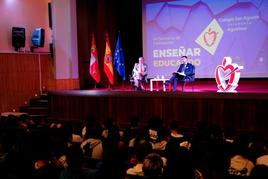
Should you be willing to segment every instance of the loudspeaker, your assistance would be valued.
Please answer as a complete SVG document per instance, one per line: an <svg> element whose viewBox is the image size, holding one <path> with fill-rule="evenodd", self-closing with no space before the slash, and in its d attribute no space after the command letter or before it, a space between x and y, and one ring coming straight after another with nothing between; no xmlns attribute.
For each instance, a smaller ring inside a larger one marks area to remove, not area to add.
<svg viewBox="0 0 268 179"><path fill-rule="evenodd" d="M25 47L25 28L19 27L12 27L12 45L15 49L17 51L20 49L18 48Z"/></svg>
<svg viewBox="0 0 268 179"><path fill-rule="evenodd" d="M32 43L34 47L44 47L45 31L43 28L35 28L35 29L32 35Z"/></svg>

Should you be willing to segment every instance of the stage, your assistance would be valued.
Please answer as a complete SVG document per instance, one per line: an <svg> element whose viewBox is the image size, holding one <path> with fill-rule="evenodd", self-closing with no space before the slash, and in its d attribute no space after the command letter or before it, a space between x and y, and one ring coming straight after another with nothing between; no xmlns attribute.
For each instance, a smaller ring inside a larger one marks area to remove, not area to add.
<svg viewBox="0 0 268 179"><path fill-rule="evenodd" d="M268 95L268 79L240 79L238 86L236 89L238 94L239 93L254 93L252 94L259 93L267 93ZM216 93L218 89L217 86L216 81L212 79L198 79L194 82L189 84L186 84L184 93L185 92L190 92L209 93ZM117 91L121 92L128 91L134 91L132 87L130 86L129 82L126 81L126 82L118 84L115 86L111 88L95 88L89 89L90 91L94 90L101 91ZM153 87L153 91L163 91L162 82L154 82ZM177 88L178 92L178 93L182 92L182 84L178 84ZM150 86L149 79L147 84L146 85L146 91L150 91ZM166 88L167 92L170 92L172 89L171 84L169 87L169 84Z"/></svg>
<svg viewBox="0 0 268 179"><path fill-rule="evenodd" d="M177 92L168 91L164 92L159 84L159 90L151 91L147 86L147 91L135 91L129 86L122 84L116 87L105 89L71 90L57 91L49 91L49 99L50 117L55 120L74 121L81 123L86 119L88 115L95 115L101 122L110 117L117 121L118 125L123 128L127 125L130 118L136 116L140 118L142 124L146 124L149 118L153 116L161 116L166 124L173 119L177 120L182 128L193 129L197 121L202 120L206 121L210 124L217 124L223 127L233 127L240 131L255 131L268 138L267 127L268 129L268 122L265 117L268 116L268 84L267 80L241 80L237 89L238 93L217 93L217 88L213 80L195 81L193 92L190 84L186 87L184 93L179 86Z"/></svg>

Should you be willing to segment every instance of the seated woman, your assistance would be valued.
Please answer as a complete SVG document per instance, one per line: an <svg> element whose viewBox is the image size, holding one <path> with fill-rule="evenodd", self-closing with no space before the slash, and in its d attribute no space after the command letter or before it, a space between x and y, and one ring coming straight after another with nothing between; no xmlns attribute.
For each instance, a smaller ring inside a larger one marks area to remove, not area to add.
<svg viewBox="0 0 268 179"><path fill-rule="evenodd" d="M147 74L147 64L144 63L144 58L142 57L139 58L139 63L135 63L133 70L132 76L134 81L134 85L136 90L145 90L144 84L142 83L146 80Z"/></svg>

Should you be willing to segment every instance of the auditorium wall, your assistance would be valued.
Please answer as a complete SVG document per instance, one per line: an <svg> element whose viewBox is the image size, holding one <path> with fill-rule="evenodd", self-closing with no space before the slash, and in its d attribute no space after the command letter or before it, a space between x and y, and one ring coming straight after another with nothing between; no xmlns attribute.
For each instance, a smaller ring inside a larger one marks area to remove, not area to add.
<svg viewBox="0 0 268 179"><path fill-rule="evenodd" d="M55 47L55 78L60 81L60 83L78 81L78 72L77 37L77 33L76 10L76 0L52 0L52 10L53 32L53 43ZM79 88L79 85L76 85L75 88Z"/></svg>
<svg viewBox="0 0 268 179"><path fill-rule="evenodd" d="M34 49L35 51L42 52L49 52L49 44L51 41L51 31L49 27L48 14L48 4L51 0L11 0L0 0L0 13L1 11L0 20L0 52L14 52L14 48L12 46L12 27L21 27L25 28L26 35L25 48L20 49L23 51L30 51L32 31L37 27L44 28L45 32L45 43L43 48Z"/></svg>
<svg viewBox="0 0 268 179"><path fill-rule="evenodd" d="M19 106L25 106L29 104L29 99L38 97L42 93L49 89L55 89L55 84L53 68L53 64L49 54L31 53L25 53L21 54L17 53L0 53L0 82L1 86L0 91L0 113L5 112L15 112L19 111Z"/></svg>
<svg viewBox="0 0 268 179"><path fill-rule="evenodd" d="M0 0L0 10L1 14L0 19L0 84L0 112L13 111L18 111L20 106L28 105L30 98L38 96L43 90L68 89L72 89L79 88L78 69L77 65L76 28L76 16L72 15L76 13L76 0L67 0L65 1L55 0ZM21 48L19 52L15 51L12 45L12 26L23 27L26 29L26 37L25 48ZM30 51L32 31L37 27L41 27L45 29L45 46L37 49L32 52ZM53 22L52 30L49 26L49 19L48 4L50 1L52 5L52 24ZM54 43L54 58L51 57L50 52L49 43ZM66 30L66 34L60 32ZM67 12L70 16L65 16Z"/></svg>

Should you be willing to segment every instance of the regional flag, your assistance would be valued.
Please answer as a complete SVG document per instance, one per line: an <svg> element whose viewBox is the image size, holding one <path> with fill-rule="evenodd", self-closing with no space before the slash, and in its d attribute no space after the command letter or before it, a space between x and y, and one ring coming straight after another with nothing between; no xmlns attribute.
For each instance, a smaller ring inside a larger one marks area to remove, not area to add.
<svg viewBox="0 0 268 179"><path fill-rule="evenodd" d="M113 71L112 56L111 51L109 37L107 32L106 35L106 45L104 59L104 71L107 77L108 77L109 83L113 85L114 83L114 76Z"/></svg>
<svg viewBox="0 0 268 179"><path fill-rule="evenodd" d="M90 74L94 79L98 84L100 81L100 74L98 62L98 58L96 45L95 38L94 34L92 33L91 48L91 52L90 63L89 72Z"/></svg>
<svg viewBox="0 0 268 179"><path fill-rule="evenodd" d="M126 80L125 69L124 60L124 56L122 46L121 37L120 32L118 32L118 36L116 44L116 46L114 54L114 64L115 68L118 72L118 74L123 78L121 79Z"/></svg>

